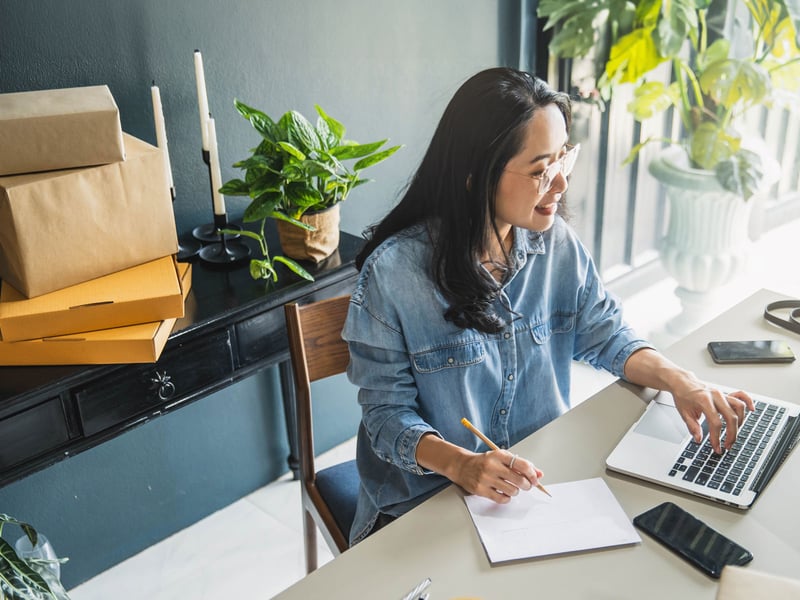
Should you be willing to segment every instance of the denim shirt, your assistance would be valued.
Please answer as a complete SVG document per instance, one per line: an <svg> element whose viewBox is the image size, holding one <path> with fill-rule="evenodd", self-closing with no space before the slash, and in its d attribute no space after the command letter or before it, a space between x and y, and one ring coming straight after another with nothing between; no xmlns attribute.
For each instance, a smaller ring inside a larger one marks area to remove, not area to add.
<svg viewBox="0 0 800 600"><path fill-rule="evenodd" d="M488 448L459 422L465 416L501 448L508 448L569 409L571 361L582 360L622 378L625 361L635 350L651 346L624 324L618 300L604 289L589 253L564 221L557 217L552 228L543 233L515 228L511 256L513 266L493 307L506 324L500 333L488 334L458 327L442 317L449 306L430 274L431 244L427 227L416 225L387 239L366 259L353 293L343 333L352 354L347 376L359 389L358 400L363 412L357 440L357 460L361 484L355 519L349 536L352 544L368 535L380 511L398 517L450 483L446 478L419 467L414 456L421 435L431 433L476 453Z"/></svg>

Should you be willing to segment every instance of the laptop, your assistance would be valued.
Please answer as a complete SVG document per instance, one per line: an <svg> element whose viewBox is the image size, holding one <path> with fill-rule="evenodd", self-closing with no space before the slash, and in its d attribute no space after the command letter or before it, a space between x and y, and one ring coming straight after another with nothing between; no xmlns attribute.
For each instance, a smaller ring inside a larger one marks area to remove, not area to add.
<svg viewBox="0 0 800 600"><path fill-rule="evenodd" d="M666 392L660 392L649 404L642 416L627 432L605 461L608 469L744 509L751 506L793 448L800 432L800 406L768 397L751 394L756 408L755 412L748 412L733 447L719 456L711 449L706 421L702 421L703 437L701 443L694 442L676 408L671 395ZM724 391L725 386L715 386Z"/></svg>

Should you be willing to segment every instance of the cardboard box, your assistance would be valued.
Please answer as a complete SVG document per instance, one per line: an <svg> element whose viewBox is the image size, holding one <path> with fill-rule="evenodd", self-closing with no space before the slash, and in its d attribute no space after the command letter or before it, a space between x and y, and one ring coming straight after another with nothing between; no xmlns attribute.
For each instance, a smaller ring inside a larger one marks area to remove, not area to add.
<svg viewBox="0 0 800 600"><path fill-rule="evenodd" d="M104 164L124 160L125 156L118 108L108 87L102 85L82 87L0 94L0 175L37 172Z"/></svg>
<svg viewBox="0 0 800 600"><path fill-rule="evenodd" d="M9 342L0 342L0 366L45 365L71 365L149 363L157 361L171 333L177 319L171 318L163 321L83 333L32 340ZM191 285L191 268L188 264L179 263L181 274L182 288L187 295Z"/></svg>
<svg viewBox="0 0 800 600"><path fill-rule="evenodd" d="M42 338L151 322L184 316L184 306L177 265L173 257L166 257L28 300L17 290L5 283L0 283L0 340L11 341Z"/></svg>
<svg viewBox="0 0 800 600"><path fill-rule="evenodd" d="M0 177L0 278L29 298L57 290L176 253L178 245L171 199L161 150L126 134L125 142L128 158L124 161L102 166L42 173Z"/></svg>

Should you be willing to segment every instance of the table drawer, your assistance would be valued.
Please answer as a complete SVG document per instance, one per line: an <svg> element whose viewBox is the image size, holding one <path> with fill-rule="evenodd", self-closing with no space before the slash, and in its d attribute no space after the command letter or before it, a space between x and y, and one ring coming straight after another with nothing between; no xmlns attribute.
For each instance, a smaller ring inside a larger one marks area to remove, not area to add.
<svg viewBox="0 0 800 600"><path fill-rule="evenodd" d="M34 406L0 420L0 470L4 470L55 448L69 441L69 435L65 413L60 397L53 397Z"/></svg>
<svg viewBox="0 0 800 600"><path fill-rule="evenodd" d="M166 404L170 404L203 388L222 381L233 373L233 358L229 331L225 329L204 338L166 349L157 363L134 369L120 369L118 375L111 374L96 383L87 385L74 391L84 435L89 436L108 428L122 424L128 420Z"/></svg>
<svg viewBox="0 0 800 600"><path fill-rule="evenodd" d="M277 357L284 353L288 354L288 338L286 329L284 307L279 307L262 313L236 324L236 334L239 363L241 367L264 359L268 357ZM307 294L302 298L303 304L350 294L353 289L355 280L355 276Z"/></svg>

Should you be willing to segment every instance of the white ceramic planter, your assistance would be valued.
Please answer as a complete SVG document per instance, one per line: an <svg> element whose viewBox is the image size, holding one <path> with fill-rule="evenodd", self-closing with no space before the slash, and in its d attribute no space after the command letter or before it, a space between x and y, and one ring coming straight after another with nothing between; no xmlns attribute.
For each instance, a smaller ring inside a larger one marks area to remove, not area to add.
<svg viewBox="0 0 800 600"><path fill-rule="evenodd" d="M750 242L748 235L748 226L752 204L736 194L722 188L713 172L688 167L681 164L682 149L676 147L668 149L650 163L650 172L665 185L669 208L669 222L666 236L661 247L661 257L665 268L684 290L702 293L715 289L729 282L746 264Z"/></svg>
<svg viewBox="0 0 800 600"><path fill-rule="evenodd" d="M661 257L665 270L679 283L675 292L681 301L683 313L668 323L668 330L675 335L684 335L702 323L714 308L713 293L745 270L751 245L748 233L748 227L754 199L745 200L740 196L721 187L714 172L689 167L687 157L680 147L669 147L649 164L650 173L665 186L669 210L668 229L660 249ZM773 184L778 175L777 163L770 161L766 186Z"/></svg>

